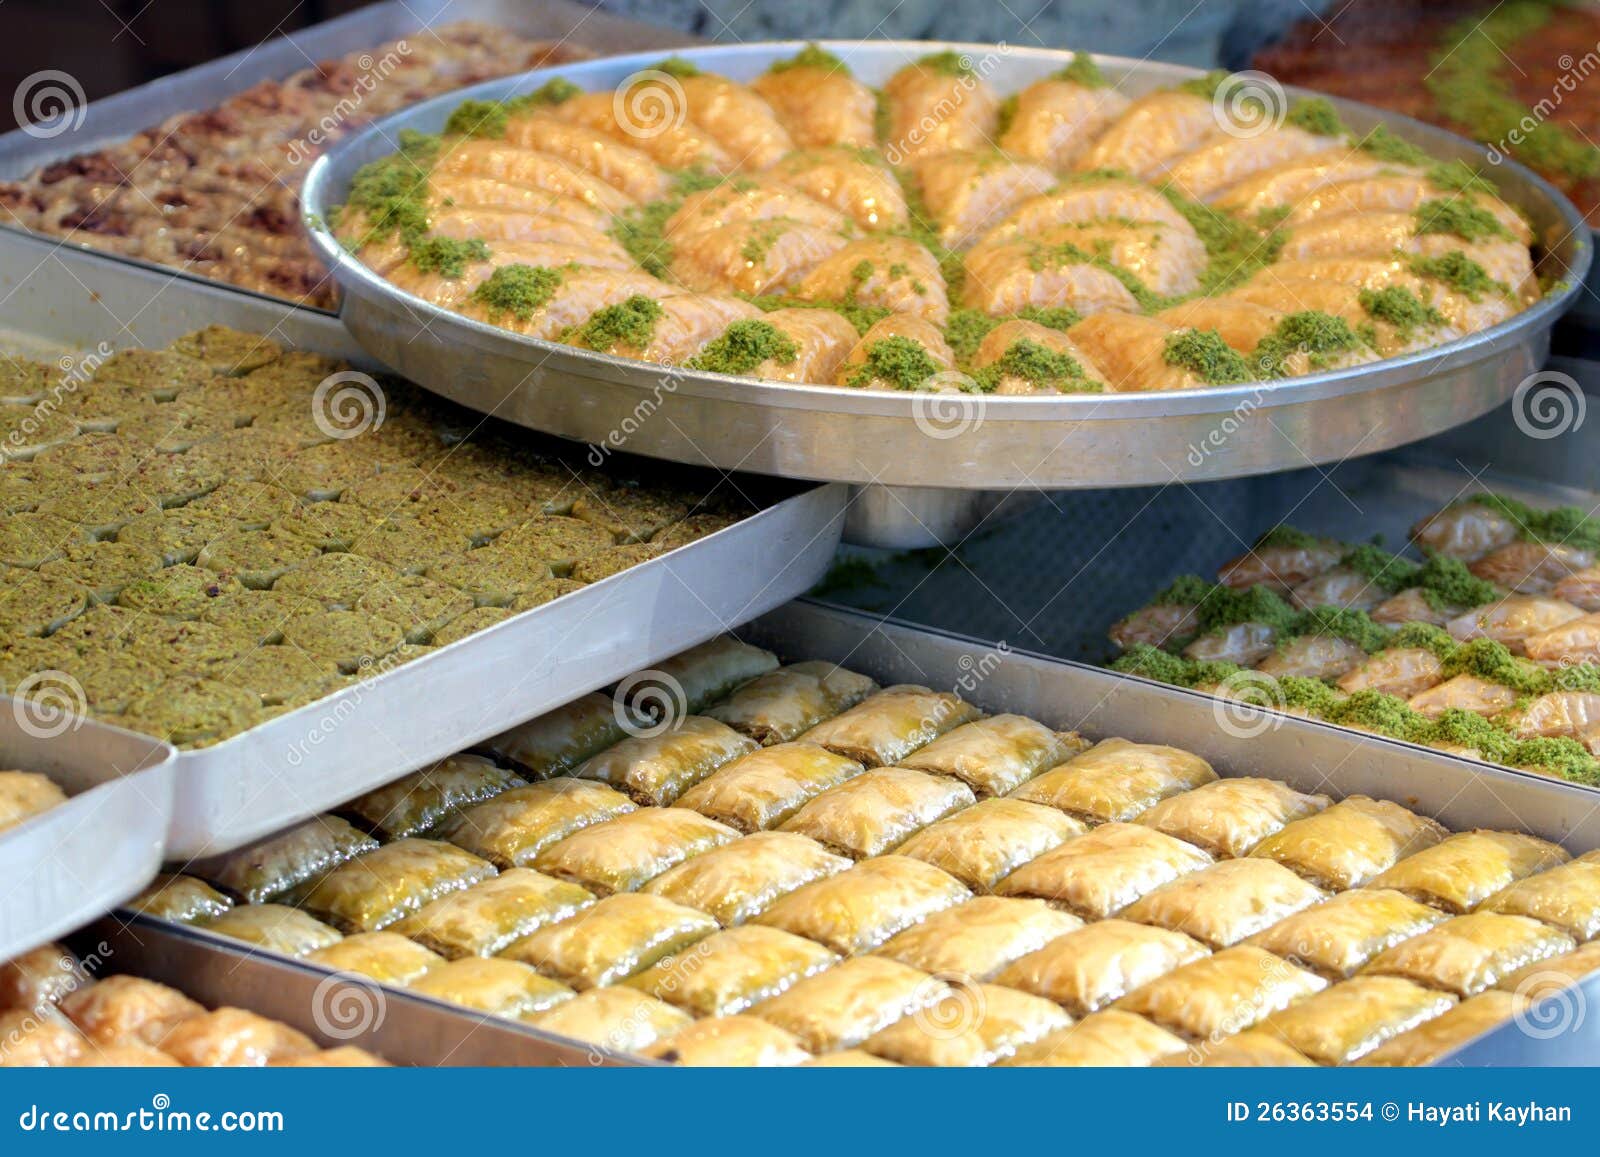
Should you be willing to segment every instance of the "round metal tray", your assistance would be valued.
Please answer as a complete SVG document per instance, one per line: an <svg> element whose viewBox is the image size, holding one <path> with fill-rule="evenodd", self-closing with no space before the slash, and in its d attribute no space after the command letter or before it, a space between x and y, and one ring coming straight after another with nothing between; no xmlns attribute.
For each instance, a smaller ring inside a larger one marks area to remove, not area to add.
<svg viewBox="0 0 1600 1157"><path fill-rule="evenodd" d="M314 244L343 288L342 318L359 342L397 372L469 407L549 433L660 458L782 476L918 490L877 502L886 515L857 523L852 538L899 546L949 538L999 504L966 492L1099 488L1212 480L1304 467L1391 448L1469 421L1505 402L1548 353L1549 328L1580 291L1592 257L1592 236L1571 204L1533 173L1513 163L1485 167L1505 198L1527 212L1545 249L1539 271L1566 284L1507 322L1447 345L1371 365L1273 383L1155 393L1030 397L911 393L784 384L662 367L520 336L439 308L395 287L343 249L323 224L360 166L393 152L401 129L437 132L462 99L506 99L560 75L586 89L609 89L660 60L659 54L636 54L540 70L436 98L384 119L315 162L302 192ZM1067 52L946 43L823 41L866 82L877 85L917 56L948 49L963 53L1001 94L1017 90L1063 66ZM1486 160L1484 148L1430 126L1349 102L1334 101L1350 126L1361 132L1380 122L1442 159ZM797 41L683 50L682 55L709 71L747 80L804 46ZM1197 75L1193 69L1114 57L1095 57L1111 81L1132 96Z"/></svg>

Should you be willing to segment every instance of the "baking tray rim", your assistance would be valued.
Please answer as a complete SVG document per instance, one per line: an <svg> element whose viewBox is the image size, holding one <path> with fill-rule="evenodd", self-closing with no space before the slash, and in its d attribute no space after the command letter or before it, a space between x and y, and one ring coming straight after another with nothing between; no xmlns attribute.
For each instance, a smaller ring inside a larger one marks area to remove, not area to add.
<svg viewBox="0 0 1600 1157"><path fill-rule="evenodd" d="M1497 166L1546 204L1567 230L1559 243L1572 246L1561 283L1527 308L1496 325L1445 344L1364 366L1300 376L1281 383L1255 382L1181 390L1102 395L1022 396L983 395L984 407L998 407L993 417L1009 421L1071 421L1148 417L1155 401L1171 416L1230 412L1246 398L1260 410L1378 390L1429 375L1415 372L1426 363L1444 363L1460 355L1491 354L1553 324L1576 300L1592 262L1594 239L1573 204L1542 177L1508 159ZM607 372L616 384L643 385L628 378L659 379L662 369L649 363L521 335L440 307L393 285L340 244L326 224L349 177L350 159L422 120L443 122L445 110L470 99L500 99L558 77L582 84L594 73L628 73L663 59L658 50L551 66L488 81L423 101L380 119L336 144L310 165L301 189L301 205L313 248L347 296L357 292L384 308L398 306L430 327L439 323L487 350L523 356L534 368L553 358L573 366ZM858 415L911 416L918 394L889 390L846 390L819 384L792 384L678 367L671 371L676 391L712 400ZM1041 63L1065 62L1073 56L1068 50L943 41L817 39L768 41L686 48L674 54L697 64L752 58L763 64L814 44L848 59L852 54L999 53ZM1486 147L1418 120L1345 99L1328 97L1360 129L1371 123L1403 128L1408 140L1418 136L1449 155L1486 155ZM1106 54L1090 54L1109 74L1174 82L1205 75L1202 69ZM1297 86L1282 86L1297 98L1323 95Z"/></svg>

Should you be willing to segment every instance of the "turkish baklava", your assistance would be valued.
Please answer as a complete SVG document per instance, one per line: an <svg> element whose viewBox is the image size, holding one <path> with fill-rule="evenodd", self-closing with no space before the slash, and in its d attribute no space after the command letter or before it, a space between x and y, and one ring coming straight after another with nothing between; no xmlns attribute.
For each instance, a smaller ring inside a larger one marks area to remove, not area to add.
<svg viewBox="0 0 1600 1157"><path fill-rule="evenodd" d="M956 728L898 762L902 766L953 777L964 782L980 797L1005 795L1036 775L1089 747L1074 733L1058 733L1024 716L1009 714L988 717Z"/></svg>
<svg viewBox="0 0 1600 1157"><path fill-rule="evenodd" d="M1249 938L1248 942L1334 980L1349 977L1382 952L1424 932L1448 918L1445 914L1394 890L1372 888L1348 890L1287 917Z"/></svg>
<svg viewBox="0 0 1600 1157"><path fill-rule="evenodd" d="M972 791L962 781L899 767L876 767L812 799L781 825L781 830L807 835L833 850L857 859L880 855L894 849L916 831L976 802Z"/></svg>
<svg viewBox="0 0 1600 1157"><path fill-rule="evenodd" d="M461 891L445 894L393 926L394 931L447 958L494 955L524 935L568 917L594 901L593 895L577 885L549 877L527 868L511 868Z"/></svg>
<svg viewBox="0 0 1600 1157"><path fill-rule="evenodd" d="M1254 777L1232 777L1209 783L1156 804L1137 818L1136 822L1188 842L1218 857L1239 857L1247 854L1258 844L1290 823L1319 813L1333 802L1327 796L1297 792L1282 782Z"/></svg>
<svg viewBox="0 0 1600 1157"><path fill-rule="evenodd" d="M899 1019L930 1007L950 991L948 985L914 968L886 958L869 956L853 959L794 984L786 991L752 1008L752 1014L793 1034L809 1052L820 1054L854 1048Z"/></svg>
<svg viewBox="0 0 1600 1157"><path fill-rule="evenodd" d="M875 951L933 974L966 976L981 982L992 980L1015 961L1083 926L1080 919L1038 901L981 896L936 913L891 938Z"/></svg>
<svg viewBox="0 0 1600 1157"><path fill-rule="evenodd" d="M848 870L807 885L778 900L754 919L757 923L778 928L818 941L844 956L869 952L908 926L970 898L971 893L960 882L928 864L901 856L882 856L863 861Z"/></svg>
<svg viewBox="0 0 1600 1157"><path fill-rule="evenodd" d="M375 838L354 828L348 821L333 815L319 815L281 834L197 865L197 869L222 888L250 903L261 903L283 894L349 860L380 846Z"/></svg>
<svg viewBox="0 0 1600 1157"><path fill-rule="evenodd" d="M709 916L657 896L627 893L610 896L561 921L530 933L504 949L502 955L530 965L581 990L616 985L666 957L681 952L717 930L717 923Z"/></svg>
<svg viewBox="0 0 1600 1157"><path fill-rule="evenodd" d="M1208 954L1206 946L1181 933L1115 919L1095 921L1058 937L1010 963L994 978L996 982L1049 998L1077 1016L1087 1016L1106 1007L1133 990Z"/></svg>
<svg viewBox="0 0 1600 1157"><path fill-rule="evenodd" d="M1144 1016L1194 1041L1217 1039L1253 1027L1267 1017L1327 987L1326 981L1286 961L1251 946L1236 946L1192 962L1147 983L1116 1002L1114 1008Z"/></svg>
<svg viewBox="0 0 1600 1157"><path fill-rule="evenodd" d="M635 810L635 805L624 795L605 785L559 776L534 784L510 789L482 803L466 808L440 826L438 836L503 868L531 866L545 850L578 831Z"/></svg>
<svg viewBox="0 0 1600 1157"><path fill-rule="evenodd" d="M1158 887L1211 865L1212 859L1198 848L1150 829L1114 821L1066 841L1006 876L994 889L996 895L1040 898L1090 919L1109 917Z"/></svg>
<svg viewBox="0 0 1600 1157"><path fill-rule="evenodd" d="M523 782L511 772L482 757L467 755L455 755L359 797L345 806L347 811L390 840L423 834L457 811L492 797Z"/></svg>
<svg viewBox="0 0 1600 1157"><path fill-rule="evenodd" d="M699 716L690 716L677 720L661 734L627 738L581 763L573 772L576 777L602 782L624 792L641 805L669 807L686 791L724 765L757 749L755 742L715 720Z"/></svg>
<svg viewBox="0 0 1600 1157"><path fill-rule="evenodd" d="M999 985L956 983L933 1004L899 1020L869 1037L861 1047L900 1064L943 1067L989 1067L1031 1044L1071 1024L1072 1018L1050 1001Z"/></svg>
<svg viewBox="0 0 1600 1157"><path fill-rule="evenodd" d="M496 874L495 866L450 844L408 837L369 852L333 869L310 888L303 901L309 910L325 916L336 926L348 932L377 931L389 927L443 895L471 886Z"/></svg>
<svg viewBox="0 0 1600 1157"><path fill-rule="evenodd" d="M1450 1010L1457 1002L1453 995L1429 989L1400 978L1384 976L1363 976L1339 983L1267 1018L1259 1030L1279 1037L1303 1055L1323 1065L1346 1065L1420 1024Z"/></svg>
<svg viewBox="0 0 1600 1157"><path fill-rule="evenodd" d="M988 892L1013 871L1087 829L1081 821L1051 808L1014 799L987 798L921 830L897 847L896 853L925 861L955 876L975 892Z"/></svg>
<svg viewBox="0 0 1600 1157"><path fill-rule="evenodd" d="M746 833L774 828L792 817L808 801L864 772L862 765L814 744L787 742L773 745L725 764L680 797L677 806L689 808Z"/></svg>
<svg viewBox="0 0 1600 1157"><path fill-rule="evenodd" d="M23 823L34 816L66 802L67 797L60 787L43 774L25 771L7 770L0 772L0 833Z"/></svg>
<svg viewBox="0 0 1600 1157"><path fill-rule="evenodd" d="M869 767L893 764L946 732L977 718L981 712L955 695L914 685L899 685L886 688L840 714L808 730L799 737L802 741L819 745Z"/></svg>
<svg viewBox="0 0 1600 1157"><path fill-rule="evenodd" d="M1191 873L1156 888L1121 910L1120 915L1127 920L1152 924L1182 932L1216 949L1229 947L1326 898L1326 894L1282 866L1267 860L1244 859L1223 861Z"/></svg>
<svg viewBox="0 0 1600 1157"><path fill-rule="evenodd" d="M523 769L533 781L565 774L588 758L627 738L628 733L621 724L628 718L612 696L592 692L555 710L521 724L486 741L485 748Z"/></svg>
<svg viewBox="0 0 1600 1157"><path fill-rule="evenodd" d="M463 957L432 968L408 985L411 991L490 1015L511 1019L524 1019L545 1011L574 997L571 989L538 973L535 969L515 960L496 958Z"/></svg>
<svg viewBox="0 0 1600 1157"><path fill-rule="evenodd" d="M1364 968L1363 974L1399 976L1465 997L1494 986L1502 977L1538 961L1562 955L1575 947L1573 940L1564 933L1523 916L1483 912L1454 917L1381 953Z"/></svg>
<svg viewBox="0 0 1600 1157"><path fill-rule="evenodd" d="M1440 824L1391 802L1353 795L1314 815L1295 820L1255 845L1249 854L1275 860L1323 888L1340 890L1358 887L1410 855L1436 844L1449 833Z"/></svg>
<svg viewBox="0 0 1600 1157"><path fill-rule="evenodd" d="M879 689L876 683L867 677L826 662L809 661L793 664L759 676L741 686L725 699L707 708L704 713L767 746L788 742L826 719L852 707Z"/></svg>
<svg viewBox="0 0 1600 1157"><path fill-rule="evenodd" d="M1203 785L1218 778L1209 764L1195 755L1165 746L1140 744L1109 738L1013 791L1009 797L1054 807L1093 823L1130 821L1166 798Z"/></svg>
<svg viewBox="0 0 1600 1157"><path fill-rule="evenodd" d="M629 978L625 983L700 1017L734 1015L839 962L836 954L809 940L772 928L751 925L717 932Z"/></svg>
<svg viewBox="0 0 1600 1157"><path fill-rule="evenodd" d="M1521 879L1564 862L1571 857L1560 847L1532 836L1512 832L1476 831L1459 833L1405 859L1372 879L1368 886L1395 889L1450 913L1468 913L1484 900Z"/></svg>
<svg viewBox="0 0 1600 1157"><path fill-rule="evenodd" d="M738 838L737 831L684 808L652 807L630 812L585 828L546 848L533 862L538 870L579 885L600 896L633 891L672 867Z"/></svg>
<svg viewBox="0 0 1600 1157"><path fill-rule="evenodd" d="M1142 1017L1115 1009L1106 1009L1018 1049L1003 1065L1054 1067L1141 1067L1150 1065L1163 1058L1183 1053L1187 1047L1183 1039Z"/></svg>
<svg viewBox="0 0 1600 1157"><path fill-rule="evenodd" d="M405 986L444 961L443 957L396 932L382 931L355 934L306 954L305 960L339 972L360 974L382 984Z"/></svg>
<svg viewBox="0 0 1600 1157"><path fill-rule="evenodd" d="M314 950L328 946L342 937L339 931L300 909L271 903L241 905L205 922L204 927L216 934L289 956L303 956Z"/></svg>
<svg viewBox="0 0 1600 1157"><path fill-rule="evenodd" d="M738 1015L702 1019L651 1045L643 1054L653 1059L688 1067L785 1067L807 1063L812 1058L793 1034L753 1016Z"/></svg>
<svg viewBox="0 0 1600 1157"><path fill-rule="evenodd" d="M641 890L708 913L726 928L741 925L761 914L780 898L808 884L849 868L853 861L834 854L807 837L785 832L757 832L689 859L646 883Z"/></svg>

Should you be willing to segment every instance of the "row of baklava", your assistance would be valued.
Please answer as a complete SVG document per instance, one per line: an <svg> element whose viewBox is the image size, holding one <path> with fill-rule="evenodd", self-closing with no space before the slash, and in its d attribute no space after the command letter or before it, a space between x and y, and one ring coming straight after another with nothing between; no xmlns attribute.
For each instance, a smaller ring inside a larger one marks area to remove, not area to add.
<svg viewBox="0 0 1600 1157"><path fill-rule="evenodd" d="M484 426L484 420L395 383L341 378L348 368L328 358L282 350L266 338L212 327L161 351L127 350L110 355L82 382L32 362L0 363L0 547L1 685L76 701L93 715L188 746L213 743L379 670L397 665L733 523L745 505L740 497L704 496L668 476L652 487L529 448Z"/></svg>
<svg viewBox="0 0 1600 1157"><path fill-rule="evenodd" d="M295 831L164 880L134 907L272 950L525 1022L598 1047L708 1064L885 1061L911 1064L1420 1063L1511 1016L1535 983L1600 968L1600 861L1518 832L1450 832L1397 804L1358 796L1338 801L1266 778L1220 778L1204 760L1176 749L1109 739L1094 745L1018 715L986 716L956 695L908 685L878 689L869 678L823 662L784 665L763 649L721 638L666 662L629 696L592 695L496 738L487 749L405 777Z"/></svg>
<svg viewBox="0 0 1600 1157"><path fill-rule="evenodd" d="M908 63L875 93L839 59L813 46L745 85L675 57L632 75L617 91L586 92L561 78L506 102L464 101L436 139L414 134L356 176L336 224L342 241L395 285L434 304L529 336L646 361L783 381L878 389L961 388L1007 394L1172 390L1290 377L1362 364L1449 342L1507 319L1539 297L1529 222L1469 168L1443 164L1387 131L1352 135L1326 100L1295 101L1279 120L1237 125L1214 76L1128 99L1084 56L1003 103L969 56L945 51Z"/></svg>
<svg viewBox="0 0 1600 1157"><path fill-rule="evenodd" d="M1540 510L1500 496L1482 493L1453 503L1415 525L1411 536L1425 557L1421 562L1280 527L1219 570L1216 584L1185 577L1113 628L1110 638L1127 652L1115 667L1209 690L1255 696L1268 705L1285 707L1482 760L1530 768L1587 783L1600 781L1600 526L1578 507ZM1242 668L1272 677L1271 687L1239 674Z"/></svg>
<svg viewBox="0 0 1600 1157"><path fill-rule="evenodd" d="M96 978L72 952L58 944L48 944L0 965L0 1067L99 1067L382 1066L385 1061L353 1045L322 1050L299 1030L242 1008L226 1007L209 1010L172 987L128 974Z"/></svg>
<svg viewBox="0 0 1600 1157"><path fill-rule="evenodd" d="M377 118L425 98L491 78L588 55L564 36L559 43L532 39L472 21L434 25L415 36L316 63L280 80L265 80L209 109L183 112L123 142L55 161L17 181L0 181L0 202L10 223L109 252L158 263L312 305L331 307L336 300L333 286L304 239L297 191L306 167L332 143Z"/></svg>

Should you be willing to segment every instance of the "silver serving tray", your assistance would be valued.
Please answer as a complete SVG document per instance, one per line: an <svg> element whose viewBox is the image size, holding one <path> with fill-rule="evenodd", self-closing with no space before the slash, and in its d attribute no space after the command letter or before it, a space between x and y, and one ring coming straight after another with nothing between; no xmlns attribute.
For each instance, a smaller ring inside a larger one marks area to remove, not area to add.
<svg viewBox="0 0 1600 1157"><path fill-rule="evenodd" d="M180 752L176 761L176 795L165 855L179 861L235 849L694 645L805 592L821 577L837 549L847 495L844 486L802 487L731 527L497 625L330 697L282 715L213 747ZM36 350L161 345L206 324L217 323L268 334L284 345L344 356L352 351L348 336L334 318L201 281L143 269L16 233L0 235L0 297L5 299L4 325ZM772 492L771 481L745 479L734 482L747 493Z"/></svg>
<svg viewBox="0 0 1600 1157"><path fill-rule="evenodd" d="M99 916L137 894L154 878L162 862L165 837L172 815L175 749L154 739L79 720L56 711L53 702L23 702L0 695L0 767L45 773L69 795L68 801L0 834L0 961L9 960Z"/></svg>
<svg viewBox="0 0 1600 1157"><path fill-rule="evenodd" d="M1002 491L1116 487L1239 477L1378 452L1470 420L1500 405L1546 357L1549 327L1575 296L1591 262L1591 239L1570 203L1530 172L1510 163L1488 169L1507 199L1527 211L1549 250L1541 269L1569 282L1508 322L1447 345L1365 367L1313 375L1264 388L1256 384L1168 393L1035 397L940 396L772 383L712 373L674 371L672 389L663 393L660 367L524 337L441 309L395 287L344 250L324 225L360 166L392 152L399 130L437 131L462 98L507 98L560 75L589 90L612 88L660 58L653 53L553 67L421 103L345 141L309 169L303 195L315 245L344 290L342 317L356 338L377 358L420 383L472 408L566 437L601 443L645 398L658 397L661 412L630 435L629 448L641 454L786 476L915 489L906 509L929 508L923 541L940 541L989 513L993 497L968 510L922 496L927 491ZM1004 93L1018 89L1062 66L1068 54L1049 50L944 43L825 41L863 80L877 84L918 55L946 49L968 54ZM1439 130L1342 100L1338 109L1357 131L1381 122L1440 157L1483 160L1484 149ZM798 41L687 50L683 55L711 71L746 80L802 47ZM1108 77L1132 95L1197 75L1190 68L1097 56Z"/></svg>
<svg viewBox="0 0 1600 1157"><path fill-rule="evenodd" d="M953 690L990 713L1019 712L1058 728L1179 746L1207 758L1223 775L1260 775L1283 779L1300 790L1395 798L1458 829L1495 827L1532 832L1578 853L1600 847L1600 810L1586 792L1545 778L1473 764L1423 749L1285 717L1250 739L1219 730L1209 697L981 641L800 601L782 606L737 632L748 641L775 649L787 660L824 659L851 666L886 685L904 681ZM165 974L207 1003L241 1003L300 1025L308 993L335 975L323 967L259 951L201 929L143 918L137 920L137 940L153 942L158 959L175 940L184 953ZM1600 1024L1593 1018L1548 1019L1537 1008L1527 1019L1539 1035L1523 1034L1515 1022L1497 1028L1438 1062L1442 1065L1592 1065L1600 1062ZM459 1025L499 1024L505 1032L536 1036L546 1045L555 1038L386 987L381 990L390 1008L425 1004ZM455 1034L430 1024L427 1036L372 1045L393 1059L424 1064L442 1063L434 1041L455 1039ZM479 1063L570 1063L574 1051L593 1052L588 1045L570 1041L550 1059L523 1059L529 1046L496 1038ZM1600 975L1583 984L1578 997L1553 995L1550 1002L1600 1001ZM254 967L236 979L234 970L247 960ZM1566 1031L1544 1032L1551 1023L1566 1024ZM139 957L139 969L152 967L149 957ZM269 993L281 978L283 995ZM638 1057L606 1057L636 1064Z"/></svg>

